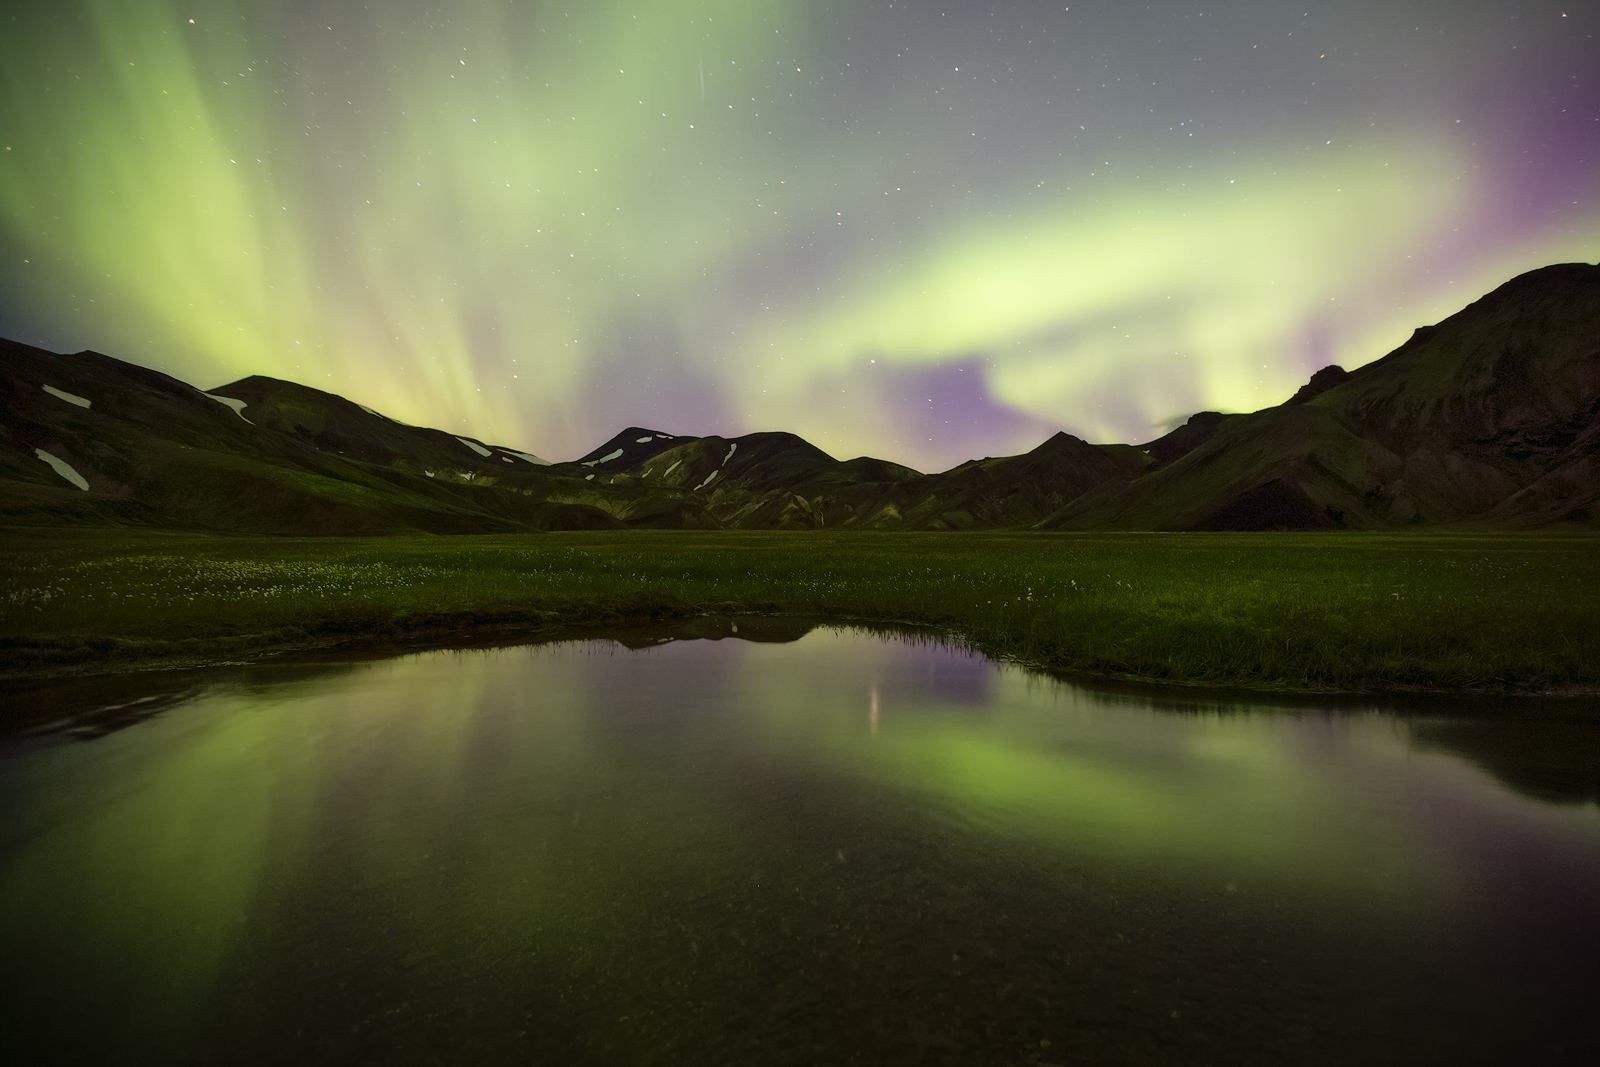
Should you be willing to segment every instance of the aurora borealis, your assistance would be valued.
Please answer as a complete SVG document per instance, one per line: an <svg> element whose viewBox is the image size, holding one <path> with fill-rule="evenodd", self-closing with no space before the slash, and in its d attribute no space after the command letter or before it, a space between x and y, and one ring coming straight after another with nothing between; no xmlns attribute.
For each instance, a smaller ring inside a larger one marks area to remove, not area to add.
<svg viewBox="0 0 1600 1067"><path fill-rule="evenodd" d="M685 435L791 429L840 457L870 453L932 471L978 455L1023 451L1060 428L1095 441L1144 441L1195 409L1248 410L1280 401L1322 364L1362 365L1521 270L1600 252L1600 15L1593 6L1544 2L1122 3L531 2L62 0L0 7L0 335L64 351L91 347L209 386L259 372L327 388L397 417L567 459L631 422Z"/></svg>

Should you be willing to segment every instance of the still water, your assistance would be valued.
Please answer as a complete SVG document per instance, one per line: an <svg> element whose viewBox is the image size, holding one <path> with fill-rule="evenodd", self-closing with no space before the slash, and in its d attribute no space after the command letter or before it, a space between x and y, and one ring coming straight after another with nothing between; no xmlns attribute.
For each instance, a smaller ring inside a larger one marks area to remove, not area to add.
<svg viewBox="0 0 1600 1067"><path fill-rule="evenodd" d="M282 665L65 684L13 696L60 719L0 743L0 1053L5 1063L412 1064L1600 1063L1600 719L1511 705L1501 719L1308 703L1285 706L1086 690L929 642L746 618L591 642L415 654L356 664Z"/></svg>

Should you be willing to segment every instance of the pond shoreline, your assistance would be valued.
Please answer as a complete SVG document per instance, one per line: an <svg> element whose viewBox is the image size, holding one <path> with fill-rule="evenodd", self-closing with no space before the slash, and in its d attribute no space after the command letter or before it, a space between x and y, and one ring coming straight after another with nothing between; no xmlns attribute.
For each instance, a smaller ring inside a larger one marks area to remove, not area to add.
<svg viewBox="0 0 1600 1067"><path fill-rule="evenodd" d="M335 632L272 640L253 635L240 639L193 639L176 642L121 642L108 650L100 643L59 650L69 655L89 653L70 661L0 668L0 682L47 682L55 680L252 665L331 653L346 657L382 659L395 654L602 639L621 631L676 622L733 619L805 620L820 626L926 636L982 655L989 659L1069 682L1126 684L1144 690L1319 697L1471 697L1561 701L1600 697L1600 686L1571 686L1540 689L1505 687L1444 688L1402 683L1356 687L1296 686L1284 682L1162 677L1122 671L1078 667L1007 654L954 627L877 616L837 615L824 617L728 604L716 610L671 610L656 606L639 612L611 611L557 618L555 613L462 613L441 618L413 616L414 625L399 628L391 620L363 629L338 619ZM0 662L19 649L0 644ZM506 615L538 616L506 619Z"/></svg>

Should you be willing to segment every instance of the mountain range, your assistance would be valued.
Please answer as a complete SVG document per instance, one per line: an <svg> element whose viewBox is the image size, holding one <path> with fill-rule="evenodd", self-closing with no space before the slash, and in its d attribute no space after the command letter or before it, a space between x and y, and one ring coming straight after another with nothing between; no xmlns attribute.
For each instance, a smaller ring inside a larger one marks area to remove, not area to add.
<svg viewBox="0 0 1600 1067"><path fill-rule="evenodd" d="M1453 524L1492 529L1600 525L1600 266L1564 263L1523 274L1359 370L1325 367L1283 404L1251 413L1200 412L1170 433L1143 444L1092 444L1061 432L1024 455L974 460L934 475L868 456L840 461L792 433L691 437L631 426L576 461L554 463L514 448L400 422L342 397L271 377L254 376L204 391L161 373L93 352L64 355L0 339L0 526L113 526L292 535L629 528L975 530L1160 530L1375 529Z"/></svg>

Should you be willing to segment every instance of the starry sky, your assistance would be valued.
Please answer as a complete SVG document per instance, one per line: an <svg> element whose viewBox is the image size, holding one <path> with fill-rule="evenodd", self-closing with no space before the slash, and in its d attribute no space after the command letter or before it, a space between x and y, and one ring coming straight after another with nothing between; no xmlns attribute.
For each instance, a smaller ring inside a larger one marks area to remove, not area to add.
<svg viewBox="0 0 1600 1067"><path fill-rule="evenodd" d="M1061 428L1097 442L1149 440L1197 409L1250 410L1281 401L1323 364L1361 365L1524 269L1600 255L1600 6L1575 0L1078 1L577 0L273 0L0 0L0 334L64 352L91 347L210 388L254 372L316 385L404 419L570 460L629 424L696 436L787 428L842 458L868 453L926 470L1028 449Z"/></svg>

